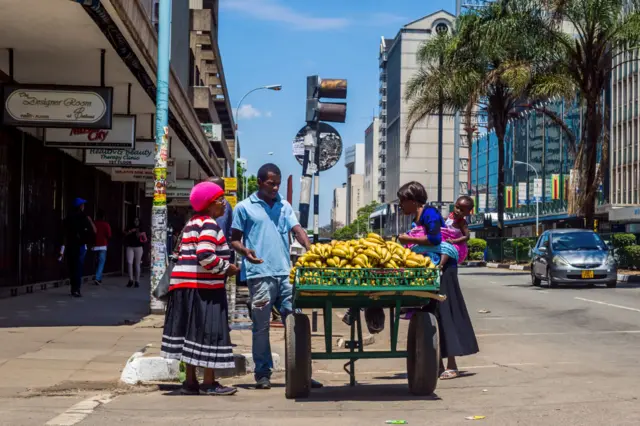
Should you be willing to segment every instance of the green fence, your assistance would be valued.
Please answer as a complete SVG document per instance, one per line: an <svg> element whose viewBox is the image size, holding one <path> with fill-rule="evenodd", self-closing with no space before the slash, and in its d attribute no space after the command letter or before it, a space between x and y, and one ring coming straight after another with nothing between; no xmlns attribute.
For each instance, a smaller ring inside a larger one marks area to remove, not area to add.
<svg viewBox="0 0 640 426"><path fill-rule="evenodd" d="M485 261L490 262L503 262L526 263L530 262L530 250L535 244L537 239L534 237L523 237L521 238L487 238L487 248L485 254Z"/></svg>

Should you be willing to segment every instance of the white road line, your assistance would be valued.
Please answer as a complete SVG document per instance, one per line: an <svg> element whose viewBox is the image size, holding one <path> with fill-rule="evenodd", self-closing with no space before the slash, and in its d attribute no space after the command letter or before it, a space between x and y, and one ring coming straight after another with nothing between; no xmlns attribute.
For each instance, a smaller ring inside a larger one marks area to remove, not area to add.
<svg viewBox="0 0 640 426"><path fill-rule="evenodd" d="M114 397L110 394L103 394L101 395L97 395L80 402L71 407L63 413L50 420L46 424L46 426L72 426L82 421L95 411L98 406L108 404Z"/></svg>
<svg viewBox="0 0 640 426"><path fill-rule="evenodd" d="M580 300L582 301L594 303L611 307L627 310L636 312L640 312L640 309L633 308L620 305L612 304L601 301L594 300L582 298L580 297L575 297L576 300Z"/></svg>

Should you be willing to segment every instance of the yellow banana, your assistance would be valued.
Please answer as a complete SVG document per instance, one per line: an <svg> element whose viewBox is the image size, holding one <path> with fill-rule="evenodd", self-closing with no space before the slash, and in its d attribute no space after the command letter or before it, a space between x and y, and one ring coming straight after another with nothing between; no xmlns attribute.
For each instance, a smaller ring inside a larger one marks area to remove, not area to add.
<svg viewBox="0 0 640 426"><path fill-rule="evenodd" d="M384 244L375 239L369 238L365 239L364 240L363 244L364 244L370 247L375 247L383 245Z"/></svg>
<svg viewBox="0 0 640 426"><path fill-rule="evenodd" d="M355 257L355 253L356 251L355 247L351 246L350 245L349 250L348 258L351 259L354 257Z"/></svg>
<svg viewBox="0 0 640 426"><path fill-rule="evenodd" d="M319 268L323 267L323 262L320 260L316 260L315 265L317 265L315 266Z"/></svg>
<svg viewBox="0 0 640 426"><path fill-rule="evenodd" d="M360 257L359 256L352 260L353 265L357 267L366 267L366 261Z"/></svg>
<svg viewBox="0 0 640 426"><path fill-rule="evenodd" d="M385 242L385 240L379 235L375 233L369 233L367 236L367 238L375 239L379 241L384 244Z"/></svg>
<svg viewBox="0 0 640 426"><path fill-rule="evenodd" d="M347 256L347 252L342 249L338 248L334 248L331 253L332 253L333 256L341 257L345 257Z"/></svg>
<svg viewBox="0 0 640 426"><path fill-rule="evenodd" d="M386 263L387 267L394 268L394 269L398 269L399 267L393 259L391 259Z"/></svg>
<svg viewBox="0 0 640 426"><path fill-rule="evenodd" d="M327 265L331 267L336 267L338 266L335 261L334 258L329 258L327 261Z"/></svg>
<svg viewBox="0 0 640 426"><path fill-rule="evenodd" d="M381 257L376 251L371 249L366 249L363 254L365 255L369 258L374 258L379 261Z"/></svg>
<svg viewBox="0 0 640 426"><path fill-rule="evenodd" d="M341 259L340 262L339 266L342 267L346 267L344 266L348 265L348 259Z"/></svg>
<svg viewBox="0 0 640 426"><path fill-rule="evenodd" d="M412 260L407 260L405 263L407 267L411 268L415 268L420 266L421 265L417 262Z"/></svg>

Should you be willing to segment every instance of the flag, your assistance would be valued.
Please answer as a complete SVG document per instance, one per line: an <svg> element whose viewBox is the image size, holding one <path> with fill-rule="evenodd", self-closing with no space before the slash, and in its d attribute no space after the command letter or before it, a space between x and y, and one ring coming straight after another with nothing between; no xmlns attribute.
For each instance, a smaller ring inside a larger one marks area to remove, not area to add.
<svg viewBox="0 0 640 426"><path fill-rule="evenodd" d="M559 174L554 174L552 175L551 184L551 199L554 200L559 200L560 198L560 178Z"/></svg>
<svg viewBox="0 0 640 426"><path fill-rule="evenodd" d="M569 193L569 189L570 175L566 175L566 173L563 177L564 182L563 183L563 197L564 201L567 201L568 199Z"/></svg>
<svg viewBox="0 0 640 426"><path fill-rule="evenodd" d="M505 208L509 209L513 208L513 186L508 185L510 186L505 186Z"/></svg>

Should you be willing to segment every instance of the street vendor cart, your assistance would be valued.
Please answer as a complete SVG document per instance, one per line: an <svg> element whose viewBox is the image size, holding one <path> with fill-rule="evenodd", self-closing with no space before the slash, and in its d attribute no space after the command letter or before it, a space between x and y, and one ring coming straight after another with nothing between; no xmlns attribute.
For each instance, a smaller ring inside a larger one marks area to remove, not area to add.
<svg viewBox="0 0 640 426"><path fill-rule="evenodd" d="M286 320L285 348L286 398L307 398L311 387L312 360L348 360L343 369L349 374L351 387L355 385L355 362L360 359L406 358L409 389L413 395L431 395L437 386L440 358L438 325L434 313L436 304L445 298L439 294L440 270L431 268L383 269L301 268L294 272L293 309L322 309L324 319L324 352L313 352L311 346L311 331L309 318L303 313L290 314ZM365 351L363 343L361 308L389 308L390 347L388 351ZM333 308L353 308L354 320L351 324L350 339L345 345L346 351L334 351L332 339ZM403 307L415 307L416 311L410 319L406 349L397 347L401 312Z"/></svg>

